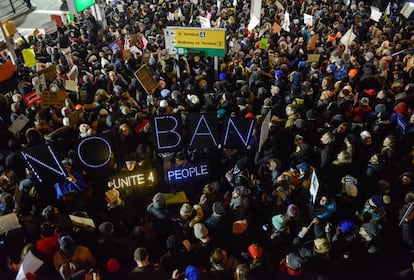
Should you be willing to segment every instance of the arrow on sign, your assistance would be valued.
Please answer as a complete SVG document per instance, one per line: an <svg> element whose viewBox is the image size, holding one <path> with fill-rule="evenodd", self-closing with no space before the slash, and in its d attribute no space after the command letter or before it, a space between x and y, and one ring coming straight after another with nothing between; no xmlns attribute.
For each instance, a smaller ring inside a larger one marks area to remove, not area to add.
<svg viewBox="0 0 414 280"><path fill-rule="evenodd" d="M174 31L171 31L170 33L173 37L176 33Z"/></svg>
<svg viewBox="0 0 414 280"><path fill-rule="evenodd" d="M171 40L171 44L173 44L173 45L177 43L176 40Z"/></svg>

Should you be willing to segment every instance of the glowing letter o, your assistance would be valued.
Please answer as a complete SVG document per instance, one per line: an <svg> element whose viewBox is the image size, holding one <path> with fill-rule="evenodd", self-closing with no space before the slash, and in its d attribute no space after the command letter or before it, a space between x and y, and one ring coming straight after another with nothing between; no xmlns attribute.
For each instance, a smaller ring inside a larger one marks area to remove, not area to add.
<svg viewBox="0 0 414 280"><path fill-rule="evenodd" d="M112 150L109 142L105 138L95 136L91 136L84 139L79 143L77 151L78 156L81 162L85 165L91 168L99 168L105 166L109 162L111 158ZM97 140L102 143L92 142L86 143L93 140ZM88 146L84 149L81 148L84 144ZM88 162L88 160L93 160L96 162L92 163ZM99 156L101 155L106 155L106 158ZM107 153L105 153L104 149L106 146ZM100 152L99 153L98 157L96 152ZM92 156L94 158L87 158Z"/></svg>

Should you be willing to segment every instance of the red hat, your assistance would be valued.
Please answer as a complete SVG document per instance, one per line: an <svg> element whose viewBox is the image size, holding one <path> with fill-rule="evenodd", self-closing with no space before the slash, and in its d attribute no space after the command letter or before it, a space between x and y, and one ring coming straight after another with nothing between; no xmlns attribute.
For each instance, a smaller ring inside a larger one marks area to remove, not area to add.
<svg viewBox="0 0 414 280"><path fill-rule="evenodd" d="M252 119L254 118L254 114L251 112L250 112L246 114L245 117L245 118Z"/></svg>
<svg viewBox="0 0 414 280"><path fill-rule="evenodd" d="M248 248L248 252L251 257L255 259L261 258L263 254L263 248L259 245L261 244L256 243L255 244L251 244Z"/></svg>
<svg viewBox="0 0 414 280"><path fill-rule="evenodd" d="M376 93L375 89L365 89L364 92L370 96L374 96L372 97L376 96Z"/></svg>
<svg viewBox="0 0 414 280"><path fill-rule="evenodd" d="M109 258L106 264L106 271L109 273L113 273L118 271L120 266L118 261L114 258L110 258L110 260Z"/></svg>
<svg viewBox="0 0 414 280"><path fill-rule="evenodd" d="M356 69L351 69L349 72L349 77L351 78L355 78L357 76L358 72L358 70Z"/></svg>
<svg viewBox="0 0 414 280"><path fill-rule="evenodd" d="M400 113L402 114L407 112L407 104L405 102L401 102L397 104L393 109L395 112Z"/></svg>

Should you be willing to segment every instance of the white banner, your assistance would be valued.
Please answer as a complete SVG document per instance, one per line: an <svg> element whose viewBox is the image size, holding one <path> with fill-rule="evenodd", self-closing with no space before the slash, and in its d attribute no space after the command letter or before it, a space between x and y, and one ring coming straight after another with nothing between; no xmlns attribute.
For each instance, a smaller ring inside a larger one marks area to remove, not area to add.
<svg viewBox="0 0 414 280"><path fill-rule="evenodd" d="M371 12L370 19L375 20L373 21L379 22L380 18L381 20L382 14L382 13L378 8L371 6Z"/></svg>
<svg viewBox="0 0 414 280"><path fill-rule="evenodd" d="M313 26L313 16L308 14L304 13L304 24L308 26Z"/></svg>
<svg viewBox="0 0 414 280"><path fill-rule="evenodd" d="M312 173L311 181L309 190L312 198L313 204L315 204L315 202L318 192L319 187L319 183L315 170L313 170Z"/></svg>
<svg viewBox="0 0 414 280"><path fill-rule="evenodd" d="M260 20L253 15L250 20L247 28L250 33L260 22Z"/></svg>
<svg viewBox="0 0 414 280"><path fill-rule="evenodd" d="M261 19L261 15L262 1L260 0L251 0L251 8L250 15L250 19L251 21L254 15L258 21L259 24Z"/></svg>
<svg viewBox="0 0 414 280"><path fill-rule="evenodd" d="M290 16L288 12L286 11L285 10L284 17L284 21L282 26L282 30L283 29L286 31L290 32Z"/></svg>
<svg viewBox="0 0 414 280"><path fill-rule="evenodd" d="M199 16L199 20L200 22L201 28L211 28L211 24L209 19L210 18L206 17Z"/></svg>
<svg viewBox="0 0 414 280"><path fill-rule="evenodd" d="M56 32L58 28L56 21L52 20L52 21L47 22L43 24L42 25L43 29L45 30L45 34L47 35L52 34Z"/></svg>

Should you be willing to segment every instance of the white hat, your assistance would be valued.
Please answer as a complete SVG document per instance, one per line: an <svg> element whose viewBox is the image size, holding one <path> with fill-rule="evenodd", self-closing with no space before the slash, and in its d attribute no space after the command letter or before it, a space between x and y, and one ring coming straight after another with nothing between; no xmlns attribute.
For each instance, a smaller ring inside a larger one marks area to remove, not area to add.
<svg viewBox="0 0 414 280"><path fill-rule="evenodd" d="M14 102L16 103L21 101L22 99L22 95L17 93L13 95L12 98L13 102Z"/></svg>
<svg viewBox="0 0 414 280"><path fill-rule="evenodd" d="M367 138L371 137L371 135L369 131L365 130L361 132L360 135L361 139L364 140Z"/></svg>
<svg viewBox="0 0 414 280"><path fill-rule="evenodd" d="M159 104L160 107L164 108L168 107L169 104L168 103L166 100L161 100Z"/></svg>

